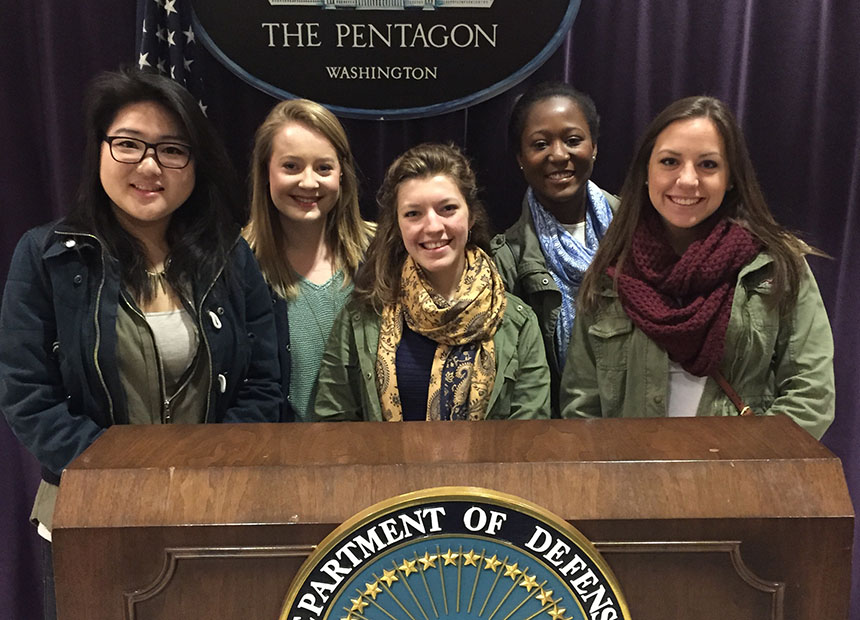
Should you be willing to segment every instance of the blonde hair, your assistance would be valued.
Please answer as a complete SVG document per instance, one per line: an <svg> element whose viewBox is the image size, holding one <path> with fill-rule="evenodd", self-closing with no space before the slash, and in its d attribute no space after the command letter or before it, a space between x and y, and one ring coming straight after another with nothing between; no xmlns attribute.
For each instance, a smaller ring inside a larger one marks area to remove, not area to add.
<svg viewBox="0 0 860 620"><path fill-rule="evenodd" d="M350 282L356 271L375 231L375 225L361 218L358 200L358 185L355 163L344 128L335 115L318 103L304 99L281 101L270 112L256 132L250 171L250 220L243 233L255 253L265 279L275 292L286 299L297 295L297 283L292 269L284 257L285 236L278 220L278 213L271 199L269 188L269 163L272 156L274 137L286 123L296 122L323 135L335 149L341 169L340 190L335 206L326 217L324 239L334 255L335 269L344 269L344 283Z"/></svg>

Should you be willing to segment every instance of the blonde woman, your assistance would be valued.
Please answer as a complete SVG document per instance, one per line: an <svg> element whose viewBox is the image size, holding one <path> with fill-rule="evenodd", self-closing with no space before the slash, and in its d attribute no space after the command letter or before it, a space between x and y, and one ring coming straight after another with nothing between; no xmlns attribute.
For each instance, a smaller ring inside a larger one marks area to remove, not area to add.
<svg viewBox="0 0 860 620"><path fill-rule="evenodd" d="M299 99L277 103L256 132L251 168L251 219L244 233L256 255L263 273L273 292L283 387L287 395L281 421L313 421L312 409L321 357L334 320L352 290L352 280L373 234L374 225L361 219L358 202L358 186L354 161L345 131L338 119L323 106L308 100Z"/></svg>

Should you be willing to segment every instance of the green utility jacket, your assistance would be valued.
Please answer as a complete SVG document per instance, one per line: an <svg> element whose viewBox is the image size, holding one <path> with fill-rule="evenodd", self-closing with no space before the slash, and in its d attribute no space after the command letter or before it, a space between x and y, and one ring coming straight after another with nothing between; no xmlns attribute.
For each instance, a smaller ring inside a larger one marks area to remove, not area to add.
<svg viewBox="0 0 860 620"><path fill-rule="evenodd" d="M536 231L527 198L523 197L522 213L519 219L503 234L496 235L491 242L492 254L507 291L522 298L537 314L551 375L551 393L553 417L559 417L558 395L561 371L555 347L555 331L562 300L561 294L548 268ZM618 209L618 197L603 191L613 213Z"/></svg>
<svg viewBox="0 0 860 620"><path fill-rule="evenodd" d="M352 299L345 307L335 321L321 365L315 411L319 420L358 420L383 421L376 383L375 367L380 327L380 316L362 308ZM549 417L549 373L535 314L520 299L508 294L504 318L494 338L497 373L488 406L487 419L532 419Z"/></svg>
<svg viewBox="0 0 860 620"><path fill-rule="evenodd" d="M786 414L816 438L820 438L834 419L835 392L833 368L833 343L831 329L815 279L807 265L801 277L797 301L789 317L781 318L778 309L766 303L771 292L771 257L762 252L739 272L727 332L721 372L745 403L758 415ZM666 415L669 360L667 354L634 325L624 311L608 277L603 295L611 299L595 314L580 313L577 318L561 385L560 400L563 417L658 417ZM696 415L737 415L735 407L713 379L707 378Z"/></svg>

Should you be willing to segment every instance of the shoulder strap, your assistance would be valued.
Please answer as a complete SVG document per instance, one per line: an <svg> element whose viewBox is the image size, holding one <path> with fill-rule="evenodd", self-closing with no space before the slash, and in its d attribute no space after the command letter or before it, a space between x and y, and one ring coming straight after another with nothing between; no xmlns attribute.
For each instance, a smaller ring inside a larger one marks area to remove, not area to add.
<svg viewBox="0 0 860 620"><path fill-rule="evenodd" d="M732 387L719 370L715 370L711 375L736 408L740 416L747 416L754 415L753 410L747 405L744 402Z"/></svg>

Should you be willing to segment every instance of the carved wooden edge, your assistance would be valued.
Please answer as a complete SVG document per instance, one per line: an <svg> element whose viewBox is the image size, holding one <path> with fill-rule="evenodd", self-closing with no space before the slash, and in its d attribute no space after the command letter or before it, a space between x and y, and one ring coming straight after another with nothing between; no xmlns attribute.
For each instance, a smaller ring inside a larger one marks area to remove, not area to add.
<svg viewBox="0 0 860 620"><path fill-rule="evenodd" d="M774 582L765 580L756 575L744 562L740 550L741 541L627 541L623 542L594 542L595 547L604 555L620 553L727 553L737 575L750 587L772 595L771 620L783 620L785 582ZM282 545L253 547L165 547L165 561L160 573L151 584L135 591L122 593L125 599L125 620L136 620L135 605L156 596L166 588L175 573L179 561L201 559L306 557L315 549L315 545Z"/></svg>
<svg viewBox="0 0 860 620"><path fill-rule="evenodd" d="M733 567L736 573L746 584L755 589L772 595L772 608L771 620L784 620L784 605L785 583L765 580L754 573L744 562L740 550L741 541L641 541L605 542L593 542L594 546L604 555L610 555L614 553L700 553L705 552L728 553Z"/></svg>
<svg viewBox="0 0 860 620"><path fill-rule="evenodd" d="M122 593L125 600L125 620L136 620L135 606L158 595L166 588L173 577L180 560L246 558L265 558L306 557L315 549L317 545L279 545L277 546L240 547L168 547L164 549L164 564L160 573L150 584L134 591Z"/></svg>

